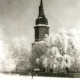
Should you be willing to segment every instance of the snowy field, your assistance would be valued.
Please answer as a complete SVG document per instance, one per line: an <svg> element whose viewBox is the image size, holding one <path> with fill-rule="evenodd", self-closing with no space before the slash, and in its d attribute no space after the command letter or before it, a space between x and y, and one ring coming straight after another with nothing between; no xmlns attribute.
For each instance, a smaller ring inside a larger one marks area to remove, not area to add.
<svg viewBox="0 0 80 80"><path fill-rule="evenodd" d="M30 76L20 76L17 74L18 75L14 74L16 75L10 75L0 74L0 80L80 80L79 78L63 78L51 77L42 77L34 76L33 78Z"/></svg>

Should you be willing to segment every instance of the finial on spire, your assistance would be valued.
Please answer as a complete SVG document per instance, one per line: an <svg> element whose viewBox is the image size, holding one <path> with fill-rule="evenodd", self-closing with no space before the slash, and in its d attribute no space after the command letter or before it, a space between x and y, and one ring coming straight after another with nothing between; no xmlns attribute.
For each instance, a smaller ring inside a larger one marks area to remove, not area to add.
<svg viewBox="0 0 80 80"><path fill-rule="evenodd" d="M39 17L43 17L44 15L43 3L43 1L41 0L41 2L39 8Z"/></svg>

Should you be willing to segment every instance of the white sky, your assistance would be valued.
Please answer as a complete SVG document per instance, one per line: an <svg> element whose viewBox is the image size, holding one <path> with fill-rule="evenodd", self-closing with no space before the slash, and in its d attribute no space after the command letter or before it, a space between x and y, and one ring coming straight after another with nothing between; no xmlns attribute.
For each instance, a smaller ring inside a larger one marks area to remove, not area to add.
<svg viewBox="0 0 80 80"><path fill-rule="evenodd" d="M35 42L34 41L34 31L35 21L38 16L38 9L40 4L40 0L0 0L0 29L1 27L5 35L5 40L9 41L9 39L10 39L17 36L24 35L29 38L28 39L29 43ZM50 33L55 32L59 29L60 29L64 28L68 30L69 29L74 29L72 28L79 30L80 28L80 0L43 0L44 7L44 11L49 23L50 29Z"/></svg>

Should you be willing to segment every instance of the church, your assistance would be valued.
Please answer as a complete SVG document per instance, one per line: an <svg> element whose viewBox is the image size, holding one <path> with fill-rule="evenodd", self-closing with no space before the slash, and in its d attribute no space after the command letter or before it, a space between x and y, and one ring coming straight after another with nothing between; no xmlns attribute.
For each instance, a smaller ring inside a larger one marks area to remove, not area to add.
<svg viewBox="0 0 80 80"><path fill-rule="evenodd" d="M34 52L37 50L40 50L36 47L41 45L39 44L41 41L45 41L44 40L47 36L45 35L49 35L49 30L48 21L46 17L45 16L43 6L43 2L44 1L40 0L39 13L38 17L35 22L34 30L35 34L35 40L33 44L32 42L32 54L33 52L32 59L33 59L31 63L34 68L38 67L39 69L38 65L37 67L35 63L34 65L34 61L36 61L37 60L35 56L36 53L37 53L38 57L37 55L37 58L39 58L39 54L38 56L39 53L42 54L42 52L38 51L39 52ZM40 70L43 71L43 68L40 67Z"/></svg>
<svg viewBox="0 0 80 80"><path fill-rule="evenodd" d="M35 42L38 42L43 40L46 34L49 35L49 31L48 22L47 18L45 16L43 6L43 1L41 0L39 8L39 13L38 17L35 22L35 28L34 26L35 34Z"/></svg>

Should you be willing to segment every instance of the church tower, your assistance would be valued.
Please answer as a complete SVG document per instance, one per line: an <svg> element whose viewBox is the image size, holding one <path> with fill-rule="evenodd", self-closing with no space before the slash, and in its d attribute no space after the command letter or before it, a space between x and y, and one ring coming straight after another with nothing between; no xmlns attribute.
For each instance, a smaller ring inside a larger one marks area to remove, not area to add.
<svg viewBox="0 0 80 80"><path fill-rule="evenodd" d="M34 30L35 28L35 42L43 40L45 36L45 34L49 35L49 31L48 22L47 18L45 16L43 6L43 1L41 0L39 8L39 14L37 19L36 20Z"/></svg>

